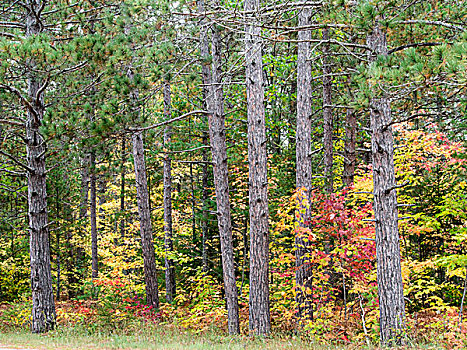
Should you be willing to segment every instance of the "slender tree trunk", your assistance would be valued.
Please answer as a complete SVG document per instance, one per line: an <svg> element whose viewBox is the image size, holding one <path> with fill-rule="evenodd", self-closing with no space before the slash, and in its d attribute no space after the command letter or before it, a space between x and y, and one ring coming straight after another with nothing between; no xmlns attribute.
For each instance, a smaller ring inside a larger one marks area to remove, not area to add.
<svg viewBox="0 0 467 350"><path fill-rule="evenodd" d="M102 222L104 219L104 212L102 207L107 201L106 191L107 183L107 179L105 179L104 175L103 175L99 177L98 181L99 187L98 195L99 215L100 213L99 218Z"/></svg>
<svg viewBox="0 0 467 350"><path fill-rule="evenodd" d="M356 117L355 112L352 108L348 108L346 112L345 130L346 132L345 138L344 155L343 185L349 187L353 186L354 182L355 169L356 165Z"/></svg>
<svg viewBox="0 0 467 350"><path fill-rule="evenodd" d="M191 201L192 223L192 242L195 247L196 245L196 204L195 185L193 170L193 165L191 162L189 165L190 180L191 194ZM189 143L191 143L191 125L190 128L190 132Z"/></svg>
<svg viewBox="0 0 467 350"><path fill-rule="evenodd" d="M91 231L91 246L92 274L92 278L94 279L98 278L98 247L97 224L97 215L96 192L96 163L95 154L92 150L90 158L90 209Z"/></svg>
<svg viewBox="0 0 467 350"><path fill-rule="evenodd" d="M209 185L208 180L208 154L206 149L202 149L202 158L203 162L202 167L202 212L203 219L201 227L202 229L202 272L208 272L207 249L207 244L209 229L208 222L209 218L208 211L208 202L209 196L208 189ZM205 136L203 131L203 144L207 145L208 140Z"/></svg>
<svg viewBox="0 0 467 350"><path fill-rule="evenodd" d="M76 292L74 288L79 282L81 278L84 278L85 260L85 252L83 248L79 243L76 247L76 254L74 257L74 248L71 242L72 237L71 230L68 235L69 245L70 265L68 268L69 273L68 277L69 289L69 298L74 297ZM89 197L89 184L90 180L89 175L89 163L90 157L87 155L80 160L81 169L80 174L81 179L80 192L79 217L78 215L80 229L79 234L80 238L84 238L86 235L85 229L86 224L85 223L87 212Z"/></svg>
<svg viewBox="0 0 467 350"><path fill-rule="evenodd" d="M170 257L173 252L173 243L172 238L173 234L172 227L172 186L171 163L171 157L168 150L171 140L171 127L170 125L165 128L164 135L164 147L166 151L164 158L163 170L164 194L164 223L165 245L165 270L166 292L166 298L167 302L172 303L176 293L175 269L173 259ZM164 113L167 120L170 119L171 113L171 94L169 82L164 83Z"/></svg>
<svg viewBox="0 0 467 350"><path fill-rule="evenodd" d="M137 131L132 134L133 154L135 174L135 181L137 193L137 203L140 222L140 229L142 249L146 297L146 303L156 309L159 309L159 299L157 273L151 218L150 203L144 151L143 131ZM138 90L135 88L131 90L129 98L132 117L137 121L140 116L140 109L138 103L139 95ZM133 68L130 64L127 70L127 76L132 83L135 83ZM131 25L126 25L124 29L126 35L130 35Z"/></svg>
<svg viewBox="0 0 467 350"><path fill-rule="evenodd" d="M121 152L121 179L120 202L120 234L121 240L123 243L125 236L125 174L126 176L125 167L125 163L126 141L126 137L124 136L122 137Z"/></svg>
<svg viewBox="0 0 467 350"><path fill-rule="evenodd" d="M329 44L325 43L323 46L323 115L324 127L323 138L324 156L325 178L325 188L328 193L333 193L333 130L332 101L332 89L331 70L329 60ZM323 40L329 40L329 30L326 26L323 30Z"/></svg>
<svg viewBox="0 0 467 350"><path fill-rule="evenodd" d="M65 253L63 257L63 266L65 271L64 276L67 280L66 287L68 299L75 297L75 292L73 286L73 280L74 270L77 266L76 265L76 258L77 256L75 247L72 242L73 232L69 232L72 230L66 230L64 233L65 242L64 249ZM75 221L74 210L68 202L64 202L62 211L63 213L63 218L70 224L76 226ZM72 194L71 186L68 175L65 173L64 178L66 185L66 190L63 194L63 198L69 198ZM59 209L60 211L60 201L58 201Z"/></svg>
<svg viewBox="0 0 467 350"><path fill-rule="evenodd" d="M220 240L222 260L224 284L228 317L228 326L229 334L239 334L239 326L238 291L236 286L234 252L233 254L233 240L230 205L228 171L227 149L226 144L225 124L223 90L221 83L221 70L220 35L215 27L212 33L212 69L207 65L203 66L203 81L205 85L209 87L205 92L207 108L209 113L208 118L209 132L212 156L217 209L217 217ZM204 30L202 33L202 50L203 59L206 59L209 51L209 47L207 34ZM204 10L204 6L203 1L198 1L200 12Z"/></svg>
<svg viewBox="0 0 467 350"><path fill-rule="evenodd" d="M370 116L372 135L372 154L374 190L374 208L376 223L376 242L377 276L380 317L380 334L382 344L387 345L404 344L405 314L405 304L404 300L399 237L395 171L393 158L394 150L392 128L390 124L392 120L390 103L388 98L384 93L380 95L374 88L373 96L370 100ZM367 37L367 44L373 52L370 59L375 65L376 55L388 56L386 36L379 27L377 22L372 34Z"/></svg>
<svg viewBox="0 0 467 350"><path fill-rule="evenodd" d="M149 196L147 182L146 168L144 154L144 145L142 132L136 132L132 134L133 148L133 153L135 172L135 178L137 193L137 198L138 210L140 218L140 229L143 255L144 273L146 288L146 300L147 304L152 306L157 309L159 306L158 287L154 245L150 213L149 208Z"/></svg>
<svg viewBox="0 0 467 350"><path fill-rule="evenodd" d="M298 192L298 209L296 215L297 220L296 225L295 249L296 261L296 300L298 308L297 317L299 322L312 320L313 316L313 300L309 296L306 291L312 289L312 269L307 256L308 250L304 240L307 235L307 229L309 226L307 222L310 218L310 210L307 204L312 184L312 142L311 138L312 132L312 123L311 119L312 109L312 68L311 63L308 59L308 54L311 48L310 40L312 35L310 30L303 30L298 33L297 80L297 118L296 141L296 185ZM310 26L312 22L312 10L309 8L303 8L299 15L299 27Z"/></svg>
<svg viewBox="0 0 467 350"><path fill-rule="evenodd" d="M210 59L207 24L206 20L204 18L201 22L200 35L200 43L201 63L203 87L203 100L205 109L209 109L208 104L208 100L209 98L213 99L211 86L211 78ZM203 213L202 236L202 268L203 272L208 272L207 246L207 242L208 228L207 224L208 216L207 210L208 188L208 172L207 161L208 159L206 150L203 148L203 167L202 171L203 191L202 195L203 199ZM205 12L205 7L204 0L197 0L198 11L202 16ZM207 135L203 131L203 145L208 145L208 140Z"/></svg>
<svg viewBox="0 0 467 350"><path fill-rule="evenodd" d="M208 206L209 194L209 183L208 178L209 174L208 163L208 149L202 149L202 208L202 217L203 217L201 225L202 235L202 268L204 272L208 272L207 257L207 241L209 230L208 220L209 220ZM207 133L203 131L202 141L203 145L207 146L208 142L208 137Z"/></svg>
<svg viewBox="0 0 467 350"><path fill-rule="evenodd" d="M244 10L253 14L247 21L245 43L246 79L248 130L249 178L250 243L250 288L249 311L249 328L252 333L260 335L269 335L271 328L269 302L269 227L267 164L266 136L262 56L261 29L257 22L259 20L260 0L245 0Z"/></svg>
<svg viewBox="0 0 467 350"><path fill-rule="evenodd" d="M80 174L81 180L80 193L79 220L83 220L86 218L88 205L89 195L89 185L90 181L89 174L89 163L90 157L87 155L81 159L81 167ZM82 222L81 226L84 226Z"/></svg>
<svg viewBox="0 0 467 350"><path fill-rule="evenodd" d="M56 289L56 301L60 301L61 289L61 265L60 242L60 217L59 188L57 184L56 189L55 203L56 205L56 217L57 221L56 238L56 266L57 270Z"/></svg>
<svg viewBox="0 0 467 350"><path fill-rule="evenodd" d="M46 181L46 153L47 147L44 139L40 132L40 127L42 123L45 110L44 101L44 92L40 93L43 83L33 72L35 63L31 60L29 64L31 69L28 79L28 96L34 109L28 109L26 125L26 142L28 166L33 170L28 172L28 205L30 248L32 307L32 321L31 328L34 333L45 332L55 327L56 317L52 283L49 238ZM39 34L43 25L39 17L42 6L42 0L28 0L26 4L29 8L26 17L26 36L31 37Z"/></svg>
<svg viewBox="0 0 467 350"><path fill-rule="evenodd" d="M346 112L345 125L344 157L343 158L343 170L342 181L344 186L348 187L352 187L354 184L354 180L356 164L356 146L357 124L356 114L353 108L347 108ZM349 96L351 101L355 100L352 93L351 80L350 75L347 79L347 85ZM355 6L359 3L356 0L349 9L350 11L350 15L354 15ZM351 37L351 42L355 42L355 38Z"/></svg>
<svg viewBox="0 0 467 350"><path fill-rule="evenodd" d="M462 295L460 308L459 312L458 323L459 332L462 333L463 312L464 304L464 303L467 291L467 268L466 271L466 276L464 279L464 286Z"/></svg>

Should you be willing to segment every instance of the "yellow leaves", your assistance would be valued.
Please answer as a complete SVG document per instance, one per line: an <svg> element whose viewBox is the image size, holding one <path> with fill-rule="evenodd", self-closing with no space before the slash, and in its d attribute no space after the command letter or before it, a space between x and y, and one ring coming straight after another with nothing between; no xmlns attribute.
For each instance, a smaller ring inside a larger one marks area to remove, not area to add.
<svg viewBox="0 0 467 350"><path fill-rule="evenodd" d="M279 259L277 259L276 263L279 265L288 265L294 263L295 259L295 257L293 254L289 253L282 253L281 255L280 253Z"/></svg>
<svg viewBox="0 0 467 350"><path fill-rule="evenodd" d="M464 267L460 267L453 270L447 272L447 276L452 277L458 277L462 279L464 279L466 276L466 270Z"/></svg>

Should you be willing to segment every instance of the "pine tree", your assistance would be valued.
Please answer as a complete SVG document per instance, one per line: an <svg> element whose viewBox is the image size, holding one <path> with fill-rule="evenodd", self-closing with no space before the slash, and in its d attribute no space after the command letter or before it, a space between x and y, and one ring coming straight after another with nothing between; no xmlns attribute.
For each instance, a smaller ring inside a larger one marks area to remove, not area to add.
<svg viewBox="0 0 467 350"><path fill-rule="evenodd" d="M260 0L245 0L244 8L249 23L245 29L245 50L248 132L249 189L250 235L250 275L249 326L252 333L260 335L268 335L271 330L269 295L269 225L267 164L265 115L264 102L262 51L262 45L260 37L261 31L259 24Z"/></svg>

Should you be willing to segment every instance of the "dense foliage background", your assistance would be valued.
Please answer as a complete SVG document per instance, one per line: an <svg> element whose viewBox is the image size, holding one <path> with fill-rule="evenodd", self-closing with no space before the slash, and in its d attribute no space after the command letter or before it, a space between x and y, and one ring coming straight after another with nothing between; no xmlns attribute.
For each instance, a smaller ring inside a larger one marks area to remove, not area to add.
<svg viewBox="0 0 467 350"><path fill-rule="evenodd" d="M206 1L204 10L194 1L130 0L42 1L40 34L25 36L22 13L30 5L11 0L0 4L0 300L2 304L1 327L28 327L31 307L27 172L25 127L32 97L27 94L31 76L40 77L43 87L44 117L39 129L47 146L47 197L53 289L59 325L115 330L143 322L187 328L197 332L227 327L216 197L210 150L203 67L212 65L213 55L202 56L202 32L220 34L221 84L223 88L233 246L241 332L248 333L249 266L249 188L247 111L244 60L244 28L249 22L237 1ZM452 346L465 346L466 328L462 318L467 284L466 38L467 7L460 1L379 0L375 1L323 1L313 5L309 59L312 69L311 87L313 188L306 200L296 185L296 139L298 14L311 2L265 1L260 12L267 146L269 227L269 283L272 330L276 334L292 335L296 329L295 236L304 236L313 282L307 293L314 315L301 326L302 334L322 342L375 342L379 341L374 216L372 208L373 178L369 102L375 89L389 98L393 115L394 155L399 211L399 231L408 337L415 342L439 342ZM160 309L146 305L140 229L131 138L136 131L143 130L149 202L160 295ZM166 250L164 223L164 160L171 157L173 250ZM366 39L376 18L387 35L389 54L370 65ZM95 179L98 278L91 278L91 183ZM164 272L167 260L174 261L176 290L172 303L166 300ZM354 116L354 168L349 177L349 116ZM332 110L331 128L332 150L324 149L326 107ZM304 234L297 225L297 211L304 201L309 214ZM328 80L332 91L332 105L323 103L323 87ZM164 88L170 85L172 103L164 108ZM331 155L331 169L325 154Z"/></svg>

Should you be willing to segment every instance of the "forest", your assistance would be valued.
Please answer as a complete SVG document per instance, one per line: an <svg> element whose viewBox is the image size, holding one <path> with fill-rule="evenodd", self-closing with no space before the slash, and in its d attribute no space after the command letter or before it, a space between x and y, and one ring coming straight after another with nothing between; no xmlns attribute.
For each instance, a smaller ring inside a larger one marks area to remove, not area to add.
<svg viewBox="0 0 467 350"><path fill-rule="evenodd" d="M32 339L62 339L80 334L107 349L131 349L130 344L110 345L98 337L128 336L163 342L204 342L197 348L313 348L319 346L348 349L401 347L467 348L466 296L467 286L467 5L461 0L2 0L0 6L0 345L25 344ZM79 340L68 349L91 348Z"/></svg>

